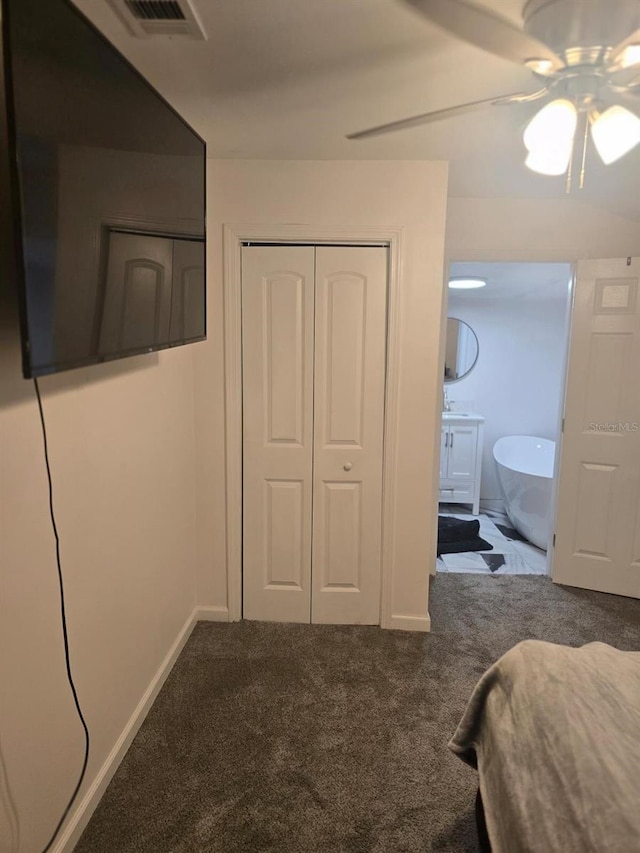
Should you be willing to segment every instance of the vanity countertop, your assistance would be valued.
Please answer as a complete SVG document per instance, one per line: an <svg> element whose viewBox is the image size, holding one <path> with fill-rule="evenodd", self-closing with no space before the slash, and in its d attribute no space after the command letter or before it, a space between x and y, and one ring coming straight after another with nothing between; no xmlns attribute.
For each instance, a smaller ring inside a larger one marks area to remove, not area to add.
<svg viewBox="0 0 640 853"><path fill-rule="evenodd" d="M455 421L480 423L485 421L484 416L471 412L466 412L446 411L442 413L442 418L443 422L448 422Z"/></svg>

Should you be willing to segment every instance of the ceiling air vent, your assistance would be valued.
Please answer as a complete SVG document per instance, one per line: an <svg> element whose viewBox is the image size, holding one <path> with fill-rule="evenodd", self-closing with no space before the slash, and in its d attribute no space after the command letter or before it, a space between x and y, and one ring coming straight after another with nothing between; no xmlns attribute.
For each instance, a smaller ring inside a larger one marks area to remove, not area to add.
<svg viewBox="0 0 640 853"><path fill-rule="evenodd" d="M148 38L153 36L180 37L195 39L206 39L206 34L190 0L108 0L109 4L132 35L141 38Z"/></svg>

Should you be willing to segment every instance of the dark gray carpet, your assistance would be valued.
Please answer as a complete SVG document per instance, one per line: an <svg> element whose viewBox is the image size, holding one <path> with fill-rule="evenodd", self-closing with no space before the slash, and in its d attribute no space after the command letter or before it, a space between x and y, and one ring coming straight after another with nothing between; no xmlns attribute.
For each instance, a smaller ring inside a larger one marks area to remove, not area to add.
<svg viewBox="0 0 640 853"><path fill-rule="evenodd" d="M487 666L523 638L536 638L578 646L598 639L622 649L640 649L640 601L554 586L546 577L441 574L433 582L431 599L432 633L428 635L383 631L378 628L242 623L232 625L199 623L77 846L76 853L259 853L418 853L477 850L473 810L476 776L446 748L475 682Z"/></svg>

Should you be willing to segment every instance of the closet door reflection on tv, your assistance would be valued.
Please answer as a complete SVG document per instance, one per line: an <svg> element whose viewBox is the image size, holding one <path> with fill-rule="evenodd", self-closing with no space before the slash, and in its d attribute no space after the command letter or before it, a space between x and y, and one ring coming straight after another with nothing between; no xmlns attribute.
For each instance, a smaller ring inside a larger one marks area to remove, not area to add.
<svg viewBox="0 0 640 853"><path fill-rule="evenodd" d="M173 244L173 281L170 338L172 343L190 340L204 336L204 279L205 247L202 241L183 239L174 239Z"/></svg>
<svg viewBox="0 0 640 853"><path fill-rule="evenodd" d="M171 238L117 232L111 231L108 237L109 242L105 278L104 297L99 349L101 355L106 356L153 348L168 341L171 312L171 299L173 264L173 242Z"/></svg>

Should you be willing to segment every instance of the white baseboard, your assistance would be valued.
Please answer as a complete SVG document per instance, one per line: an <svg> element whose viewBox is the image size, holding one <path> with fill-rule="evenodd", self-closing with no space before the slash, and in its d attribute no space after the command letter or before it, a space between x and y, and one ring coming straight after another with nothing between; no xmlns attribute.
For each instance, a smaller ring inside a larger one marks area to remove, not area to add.
<svg viewBox="0 0 640 853"><path fill-rule="evenodd" d="M58 840L52 849L52 853L70 853L78 841L106 789L139 729L191 633L199 617L197 607L188 618L164 659L107 758L84 796L73 812Z"/></svg>
<svg viewBox="0 0 640 853"><path fill-rule="evenodd" d="M431 620L429 615L412 616L395 614L391 616L389 628L397 630L424 632L429 632L431 629Z"/></svg>
<svg viewBox="0 0 640 853"><path fill-rule="evenodd" d="M194 613L195 620L200 621L229 622L229 611L227 606L206 606L204 607L197 607Z"/></svg>

